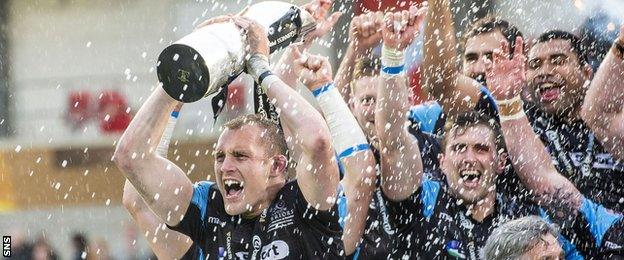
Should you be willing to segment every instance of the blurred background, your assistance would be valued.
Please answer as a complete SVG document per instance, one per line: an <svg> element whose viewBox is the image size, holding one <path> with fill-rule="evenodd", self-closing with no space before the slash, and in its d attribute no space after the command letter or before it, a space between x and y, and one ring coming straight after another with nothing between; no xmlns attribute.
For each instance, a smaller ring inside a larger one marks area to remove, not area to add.
<svg viewBox="0 0 624 260"><path fill-rule="evenodd" d="M235 12L258 1L242 0L0 0L0 235L11 236L14 255L18 249L52 252L60 259L73 259L75 252L88 245L93 253L89 258L146 259L151 257L145 235L137 230L121 203L122 187L125 180L111 160L116 142L136 112L158 83L155 71L156 59L162 49L192 31L197 24L213 16ZM622 1L574 0L452 0L458 34L472 21L487 14L498 15L515 23L526 36L532 39L545 30L557 28L585 35L594 44L596 65L616 35L624 9ZM212 178L212 149L222 123L237 115L252 112L250 87L251 79L243 77L231 84L225 112L215 122L208 101L203 100L183 106L168 155L195 181ZM313 47L311 51L329 56L335 71L346 46L348 25L352 16L369 10L405 9L421 0L335 0L334 9L345 13L332 33ZM421 102L418 65L421 59L422 39L414 44L409 59L415 102ZM298 0L290 2L300 5L308 1Z"/></svg>

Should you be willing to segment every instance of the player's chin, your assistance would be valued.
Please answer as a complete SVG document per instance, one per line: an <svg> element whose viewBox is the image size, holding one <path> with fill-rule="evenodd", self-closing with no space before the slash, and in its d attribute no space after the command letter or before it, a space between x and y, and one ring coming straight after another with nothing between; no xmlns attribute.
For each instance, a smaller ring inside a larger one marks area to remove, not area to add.
<svg viewBox="0 0 624 260"><path fill-rule="evenodd" d="M243 213L246 211L242 202L224 202L225 210L227 214L232 216L244 214Z"/></svg>

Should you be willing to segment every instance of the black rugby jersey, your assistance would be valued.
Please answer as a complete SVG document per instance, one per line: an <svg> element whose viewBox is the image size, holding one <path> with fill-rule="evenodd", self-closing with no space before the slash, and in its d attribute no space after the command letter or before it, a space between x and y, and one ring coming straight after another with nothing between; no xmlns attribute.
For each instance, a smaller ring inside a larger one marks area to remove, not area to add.
<svg viewBox="0 0 624 260"><path fill-rule="evenodd" d="M381 174L379 166L380 159L378 151L371 145L371 149L375 157L376 167L376 183L369 206L361 242L353 253L347 259L388 259L392 258L389 254L394 247L395 243L395 236L396 230L390 221L385 200L381 190ZM340 161L339 166L341 173L341 177L344 177L345 171L344 166ZM346 209L346 203L344 204Z"/></svg>
<svg viewBox="0 0 624 260"><path fill-rule="evenodd" d="M396 224L398 232L396 252L392 254L398 259L478 259L480 250L484 245L492 230L508 220L533 213L537 213L537 210L531 212L527 210L523 213L520 206L508 201L498 193L494 212L488 216L481 222L476 221L466 214L466 207L450 195L443 181L434 180L426 176L437 176L441 174L430 174L424 176L421 186L415 193L404 201L396 202L388 201L388 207L392 220Z"/></svg>
<svg viewBox="0 0 624 260"><path fill-rule="evenodd" d="M557 170L574 183L581 193L593 201L615 211L624 212L624 162L619 162L601 146L600 140L595 139L592 131L581 121L570 123L549 116L533 104L525 103L524 109L533 128L549 151ZM443 129L446 119L440 105L434 101L411 108L409 117L413 128L418 128L425 132L433 133L440 137L443 133ZM481 95L475 109L499 121L495 100L486 88L482 86ZM498 186L502 192L512 196L519 193L518 187L523 187L511 168L503 174L499 181ZM522 193L521 200L526 200L526 196ZM525 189L521 188L520 192L525 193Z"/></svg>
<svg viewBox="0 0 624 260"><path fill-rule="evenodd" d="M342 230L339 221L338 203L329 211L322 211L316 210L307 203L296 181L291 181L280 190L271 204L261 215L253 219L245 219L239 216L231 216L227 214L224 207L223 198L215 184L210 182L201 182L195 185L192 200L184 217L178 225L171 228L189 236L195 243L199 244L205 259L344 259L344 250L341 238Z"/></svg>
<svg viewBox="0 0 624 260"><path fill-rule="evenodd" d="M603 147L600 141L595 138L593 133L582 120L571 123L550 116L536 107L529 107L525 105L525 110L534 131L540 138L547 148L558 171L570 180L584 196L605 207L620 212L624 212L624 162L619 162L608 152Z"/></svg>

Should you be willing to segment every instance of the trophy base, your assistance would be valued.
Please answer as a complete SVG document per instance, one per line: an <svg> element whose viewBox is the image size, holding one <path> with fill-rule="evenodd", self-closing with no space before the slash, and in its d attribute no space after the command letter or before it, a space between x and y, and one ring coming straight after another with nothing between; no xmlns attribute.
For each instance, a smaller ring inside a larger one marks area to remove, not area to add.
<svg viewBox="0 0 624 260"><path fill-rule="evenodd" d="M203 58L195 49L186 45L178 44L173 44L164 49L158 57L157 74L159 81L163 83L163 88L169 96L181 102L188 103L194 102L204 97L207 93L210 81L210 76L209 71Z"/></svg>

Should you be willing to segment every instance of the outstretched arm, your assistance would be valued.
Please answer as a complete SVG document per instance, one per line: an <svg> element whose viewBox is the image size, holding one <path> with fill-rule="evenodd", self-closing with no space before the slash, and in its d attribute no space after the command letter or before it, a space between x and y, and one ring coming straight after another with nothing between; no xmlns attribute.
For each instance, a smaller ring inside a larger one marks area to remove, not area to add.
<svg viewBox="0 0 624 260"><path fill-rule="evenodd" d="M624 160L624 25L620 30L620 34L598 69L586 94L582 110L582 116L584 120L591 128L603 145L612 155L621 160Z"/></svg>
<svg viewBox="0 0 624 260"><path fill-rule="evenodd" d="M500 49L493 51L493 66L487 72L487 80L490 84L493 96L497 99L502 130L510 157L515 170L522 181L528 189L532 190L542 204L550 207L559 205L555 203L563 203L568 206L567 210L577 211L581 204L582 195L573 184L556 170L546 149L538 136L534 133L524 112L520 95L521 90L526 81L524 73L525 57L522 52L523 46L522 38L518 37L516 41L514 57L510 60L508 54L508 43L503 41Z"/></svg>
<svg viewBox="0 0 624 260"><path fill-rule="evenodd" d="M248 31L247 39L251 55L247 63L247 70L260 84L276 107L284 127L288 129L294 136L296 145L295 149L299 149L302 153L302 159L299 163L303 165L303 170L297 172L297 181L307 202L319 210L328 210L334 205L338 184L338 169L336 164L330 139L330 134L322 116L301 96L276 76L271 74L268 63L268 40L263 28L255 22L245 18L239 17L234 21L244 29ZM328 73L319 70L320 66L309 69L315 74Z"/></svg>
<svg viewBox="0 0 624 260"><path fill-rule="evenodd" d="M401 201L406 199L416 191L421 183L423 169L420 151L416 140L407 130L407 113L409 109L409 92L407 86L407 79L403 73L404 59L403 52L415 37L427 11L426 7L419 9L411 7L409 11L386 14L382 28L383 43L382 52L382 79L381 84L378 88L378 97L375 117L377 130L380 141L382 184L382 189L385 195L394 201Z"/></svg>
<svg viewBox="0 0 624 260"><path fill-rule="evenodd" d="M458 45L454 30L452 17L450 9L450 0L430 0L429 5L430 13L435 14L428 20L424 30L424 57L422 66L423 68L424 86L429 92L440 104L447 115L454 115L462 111L472 109L476 106L480 93L478 83L470 77L463 75L458 65L458 60L457 53Z"/></svg>

